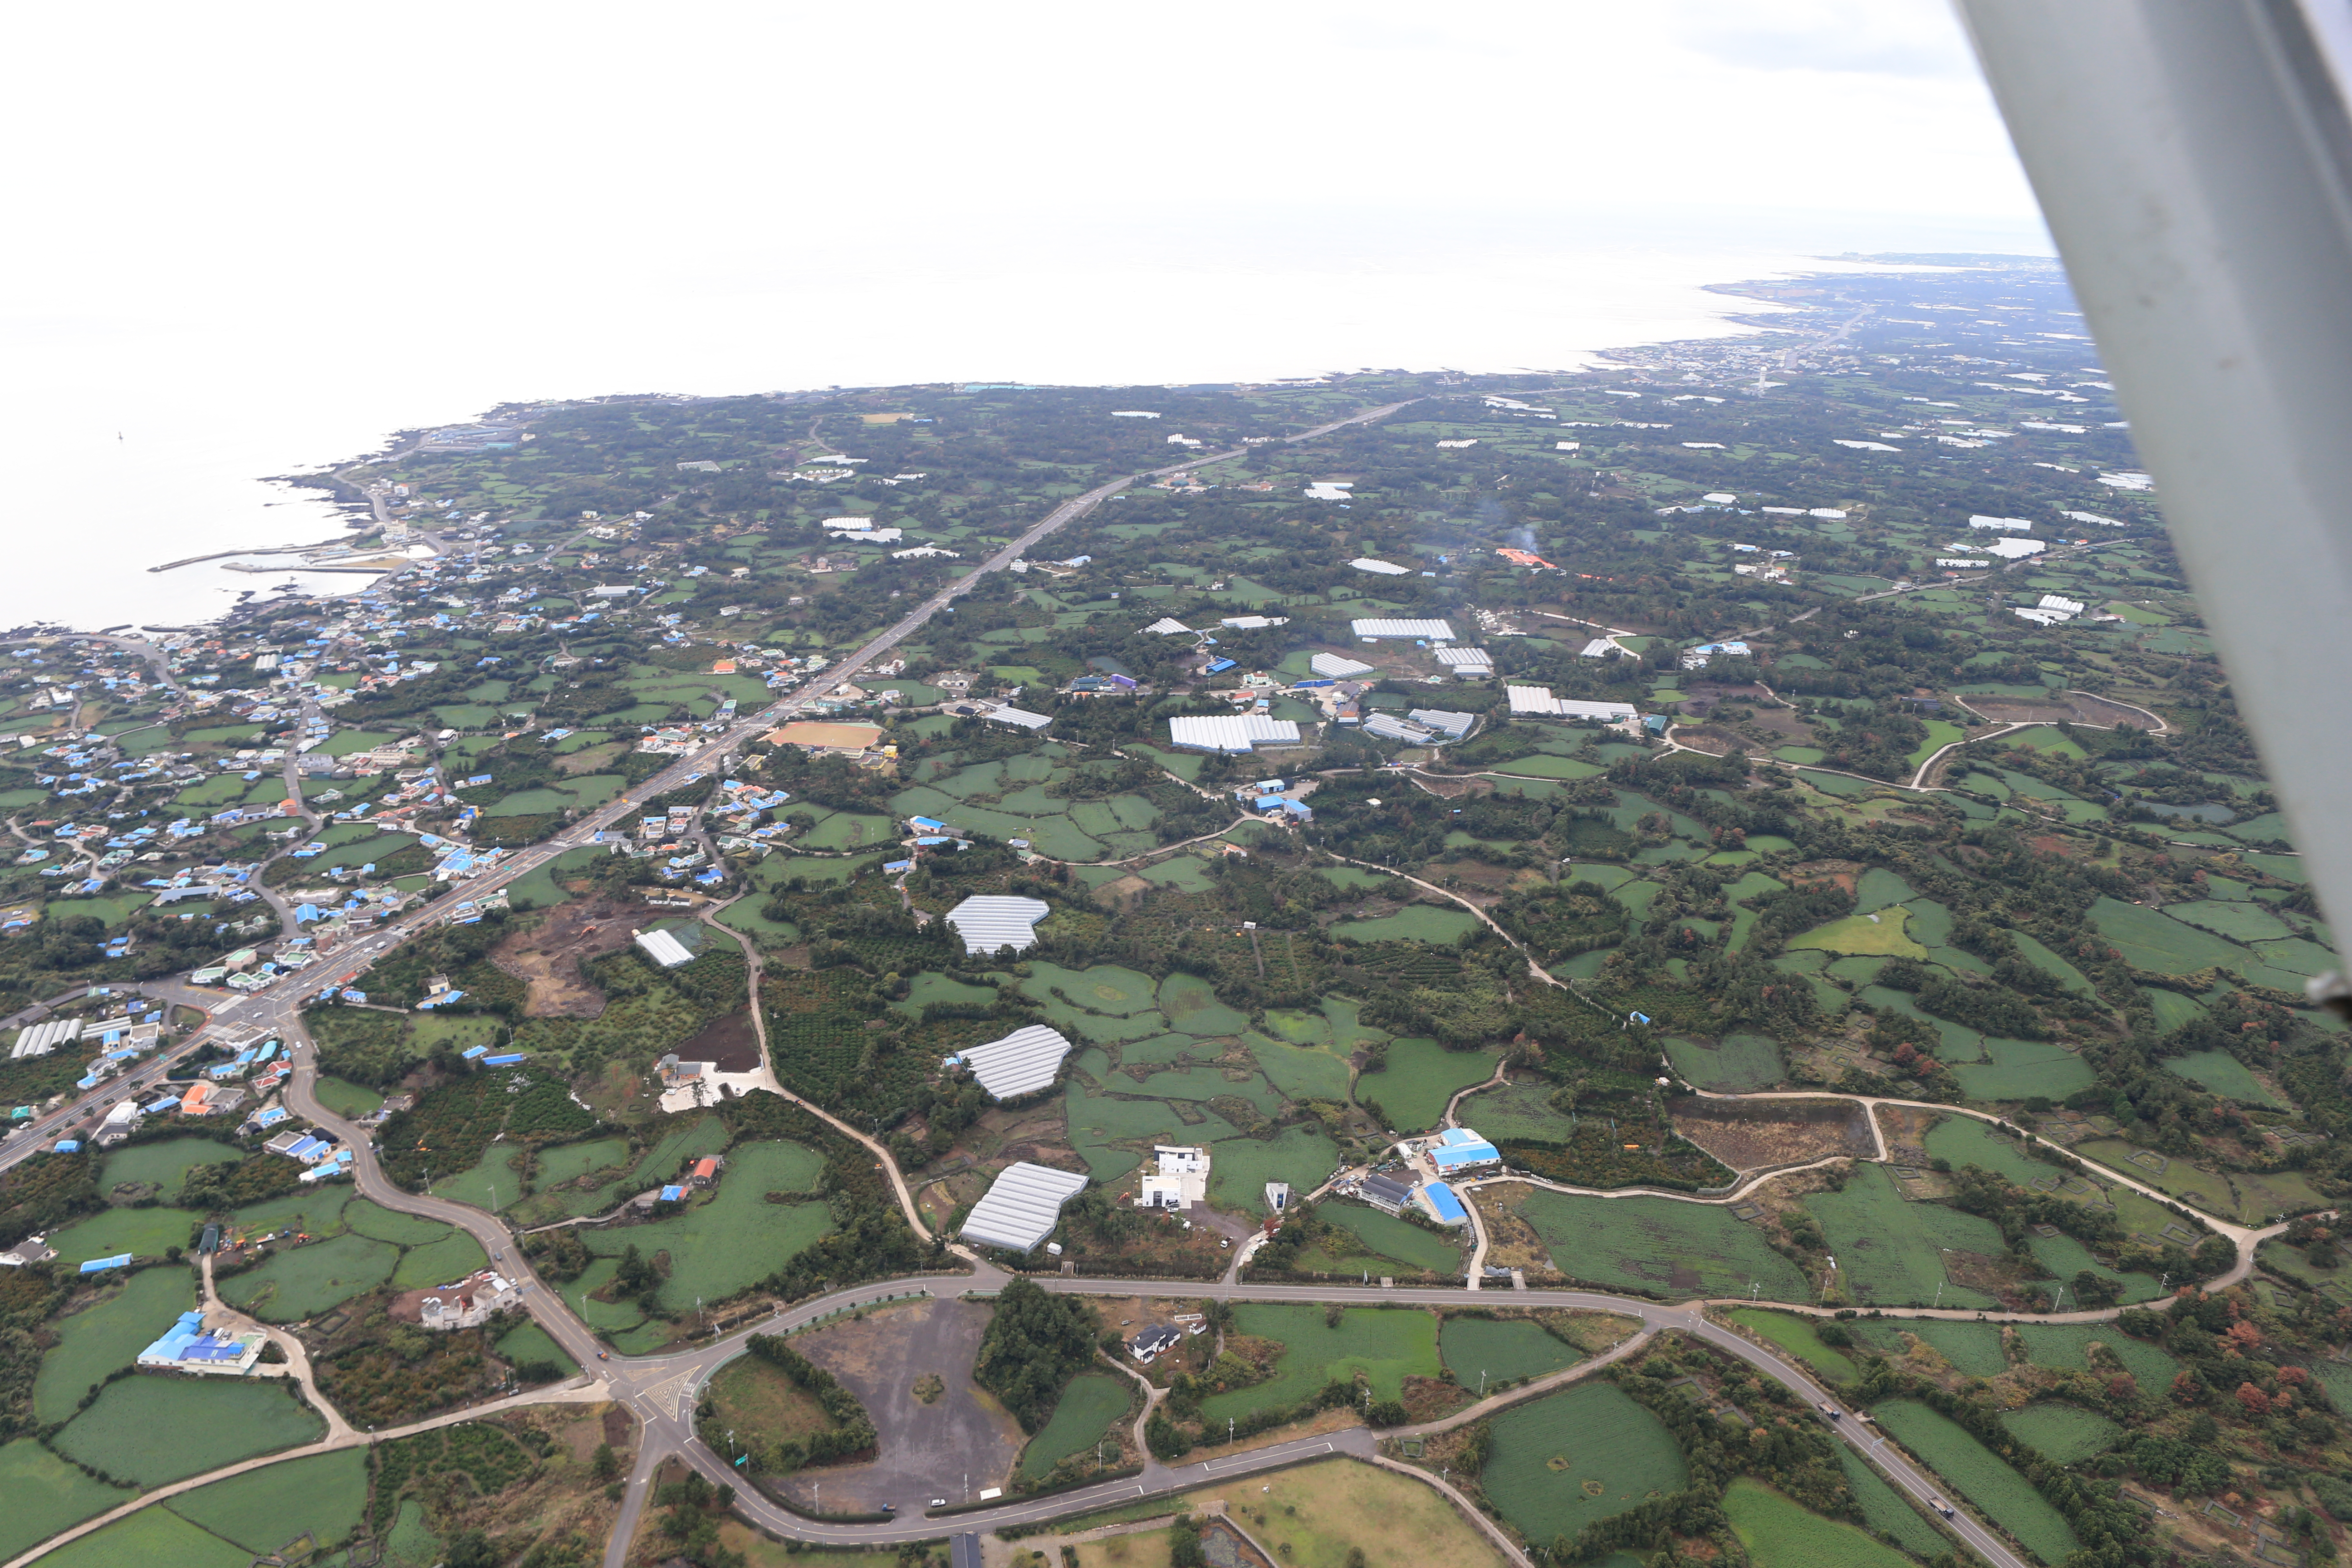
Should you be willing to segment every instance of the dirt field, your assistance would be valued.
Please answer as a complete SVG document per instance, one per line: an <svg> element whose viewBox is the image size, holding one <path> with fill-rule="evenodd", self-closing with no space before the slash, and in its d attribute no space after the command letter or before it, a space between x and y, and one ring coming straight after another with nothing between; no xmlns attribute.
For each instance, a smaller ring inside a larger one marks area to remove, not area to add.
<svg viewBox="0 0 2352 1568"><path fill-rule="evenodd" d="M972 1494L1004 1482L1026 1441L1016 1421L971 1379L971 1371L992 1310L983 1303L933 1300L893 1307L797 1338L794 1345L812 1361L831 1372L863 1402L877 1431L879 1457L870 1463L805 1472L781 1480L779 1487L805 1505L814 1501L815 1485L822 1484L826 1510L877 1510L884 1502L895 1503L903 1515L918 1513L935 1496L963 1501L967 1481ZM913 1393L915 1382L929 1373L943 1379L947 1393L927 1405Z"/></svg>
<svg viewBox="0 0 2352 1568"><path fill-rule="evenodd" d="M1693 1099L1673 1101L1668 1108L1676 1131L1733 1169L1745 1172L1837 1154L1872 1157L1876 1152L1865 1121L1847 1102L1769 1101L1746 1105Z"/></svg>
<svg viewBox="0 0 2352 1568"><path fill-rule="evenodd" d="M603 993L587 981L578 966L582 959L627 947L643 918L640 910L604 898L569 901L553 909L535 928L507 937L488 955L500 969L528 984L525 1016L592 1018L600 1016L606 1003Z"/></svg>
<svg viewBox="0 0 2352 1568"><path fill-rule="evenodd" d="M1521 1183L1491 1184L1470 1191L1469 1195L1478 1210L1489 1244L1486 1260L1487 1266L1550 1273L1553 1267L1548 1249L1536 1230L1519 1214L1517 1205L1537 1189Z"/></svg>
<svg viewBox="0 0 2352 1568"><path fill-rule="evenodd" d="M2068 701L2022 700L1978 694L1972 694L1955 701L1996 723L2028 722L2080 722L2076 709Z"/></svg>
<svg viewBox="0 0 2352 1568"><path fill-rule="evenodd" d="M676 1048L681 1061L709 1061L725 1073L755 1071L762 1065L755 1028L748 1010L715 1021Z"/></svg>
<svg viewBox="0 0 2352 1568"><path fill-rule="evenodd" d="M1790 868L1783 876L1792 886L1811 887L1832 885L1850 894L1855 891L1861 876L1865 868L1859 863L1842 860L1822 860L1802 863Z"/></svg>

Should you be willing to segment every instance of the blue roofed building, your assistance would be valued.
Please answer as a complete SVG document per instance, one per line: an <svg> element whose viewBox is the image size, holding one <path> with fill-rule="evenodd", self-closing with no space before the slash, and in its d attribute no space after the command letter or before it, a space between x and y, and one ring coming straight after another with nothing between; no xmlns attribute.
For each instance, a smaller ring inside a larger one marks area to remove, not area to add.
<svg viewBox="0 0 2352 1568"><path fill-rule="evenodd" d="M139 1353L135 1364L143 1369L184 1372L218 1375L240 1375L249 1371L258 1358L267 1336L256 1331L232 1336L205 1330L203 1311L192 1310L181 1313L170 1330Z"/></svg>
<svg viewBox="0 0 2352 1568"><path fill-rule="evenodd" d="M1502 1164L1500 1153L1494 1144L1466 1127L1447 1130L1427 1146L1425 1152L1438 1177L1443 1179L1465 1173L1496 1168Z"/></svg>
<svg viewBox="0 0 2352 1568"><path fill-rule="evenodd" d="M1422 1184L1415 1196L1422 1207L1439 1223L1449 1226L1462 1226L1468 1222L1467 1212L1458 1195L1445 1183L1433 1181Z"/></svg>

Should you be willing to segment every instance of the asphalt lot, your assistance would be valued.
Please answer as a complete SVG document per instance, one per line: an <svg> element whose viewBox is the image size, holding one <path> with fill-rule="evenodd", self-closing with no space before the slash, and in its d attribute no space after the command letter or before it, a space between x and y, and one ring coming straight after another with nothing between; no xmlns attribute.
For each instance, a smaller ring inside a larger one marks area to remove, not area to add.
<svg viewBox="0 0 2352 1568"><path fill-rule="evenodd" d="M861 1399L878 1430L880 1458L862 1466L831 1467L786 1479L782 1489L797 1500L812 1502L820 1485L825 1511L874 1510L894 1502L902 1515L916 1516L936 1497L964 1502L966 1492L997 1485L1016 1459L1026 1437L1014 1419L970 1376L992 1310L986 1304L945 1298L890 1307L863 1321L844 1323L798 1339L794 1347L831 1373ZM947 1391L929 1405L915 1398L911 1385L927 1372L939 1373Z"/></svg>

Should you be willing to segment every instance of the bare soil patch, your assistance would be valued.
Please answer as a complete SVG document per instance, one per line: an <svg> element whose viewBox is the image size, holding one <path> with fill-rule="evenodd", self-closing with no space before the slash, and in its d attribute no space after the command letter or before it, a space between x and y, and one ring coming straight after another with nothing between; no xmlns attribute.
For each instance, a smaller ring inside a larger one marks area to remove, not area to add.
<svg viewBox="0 0 2352 1568"><path fill-rule="evenodd" d="M532 927L507 937L490 951L489 957L502 971L526 983L525 1016L593 1018L602 1015L606 997L580 970L580 960L628 946L639 920L639 911L612 900L599 898L561 904Z"/></svg>
<svg viewBox="0 0 2352 1568"><path fill-rule="evenodd" d="M1793 886L1808 888L1832 885L1850 894L1854 893L1865 868L1861 863L1835 859L1804 862L1790 868L1782 876Z"/></svg>
<svg viewBox="0 0 2352 1568"><path fill-rule="evenodd" d="M1517 1205L1537 1189L1520 1183L1487 1184L1467 1194L1476 1206L1489 1242L1485 1264L1492 1267L1549 1272L1554 1268L1549 1252L1538 1231L1520 1215Z"/></svg>
<svg viewBox="0 0 2352 1568"><path fill-rule="evenodd" d="M710 1061L722 1072L748 1072L756 1070L762 1064L754 1024L747 1009L717 1020L677 1047L677 1053L683 1061Z"/></svg>
<svg viewBox="0 0 2352 1568"><path fill-rule="evenodd" d="M1743 750L1752 743L1747 739L1727 729L1710 723L1696 725L1676 725L1673 737L1676 742L1688 748L1718 756L1727 754L1736 747Z"/></svg>
<svg viewBox="0 0 2352 1568"><path fill-rule="evenodd" d="M1413 775L1414 783L1432 795L1444 798L1467 798L1492 793L1496 786L1491 779L1476 776L1449 776L1418 773Z"/></svg>
<svg viewBox="0 0 2352 1568"><path fill-rule="evenodd" d="M1858 1108L1846 1101L1774 1101L1742 1104L1689 1099L1670 1103L1675 1131L1733 1169L1745 1172L1840 1154L1862 1157L1875 1155L1875 1146Z"/></svg>

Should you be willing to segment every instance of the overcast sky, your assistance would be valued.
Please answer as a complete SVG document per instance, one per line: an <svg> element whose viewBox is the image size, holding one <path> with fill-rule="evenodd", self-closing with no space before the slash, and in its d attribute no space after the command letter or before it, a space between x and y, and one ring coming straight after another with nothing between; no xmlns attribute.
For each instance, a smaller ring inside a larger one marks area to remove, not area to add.
<svg viewBox="0 0 2352 1568"><path fill-rule="evenodd" d="M950 262L972 224L991 245L1094 243L1088 226L1244 265L1264 215L1341 208L1333 230L1440 242L1448 228L1639 209L1691 232L1821 217L1824 236L1977 230L2040 248L2031 200L1952 16L1940 0L1559 0L1468 5L1217 3L1178 8L1064 4L644 5L421 2L389 8L287 4L37 6L16 18L5 117L16 231L12 310L39 315L82 301L335 301L394 288L425 296L519 284L568 291L654 279L719 289L772 269L821 274L848 253L927 267ZM334 235L334 245L287 244L289 228Z"/></svg>

